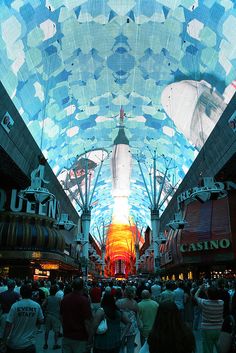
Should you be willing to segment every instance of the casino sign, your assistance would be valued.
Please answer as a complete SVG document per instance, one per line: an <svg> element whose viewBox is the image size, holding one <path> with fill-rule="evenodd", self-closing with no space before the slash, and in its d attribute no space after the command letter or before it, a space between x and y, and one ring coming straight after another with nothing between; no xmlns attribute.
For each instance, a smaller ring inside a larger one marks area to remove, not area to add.
<svg viewBox="0 0 236 353"><path fill-rule="evenodd" d="M222 239L218 240L215 240L201 241L194 243L185 243L180 245L180 252L183 253L189 252L204 251L219 249L225 249L230 247L231 245L231 241L228 239Z"/></svg>

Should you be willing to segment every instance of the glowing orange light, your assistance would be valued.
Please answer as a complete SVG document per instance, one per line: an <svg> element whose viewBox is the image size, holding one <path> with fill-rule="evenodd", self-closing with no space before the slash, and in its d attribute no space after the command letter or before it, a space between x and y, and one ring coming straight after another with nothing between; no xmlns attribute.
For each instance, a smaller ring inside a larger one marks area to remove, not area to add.
<svg viewBox="0 0 236 353"><path fill-rule="evenodd" d="M118 260L125 260L127 270L131 271L131 264L135 262L135 240L136 228L134 225L120 224L112 224L109 228L107 239L106 250L106 256L107 260L109 259L111 271L110 275L114 275L114 262ZM141 244L143 243L143 239L141 237L140 233L138 233L138 238Z"/></svg>

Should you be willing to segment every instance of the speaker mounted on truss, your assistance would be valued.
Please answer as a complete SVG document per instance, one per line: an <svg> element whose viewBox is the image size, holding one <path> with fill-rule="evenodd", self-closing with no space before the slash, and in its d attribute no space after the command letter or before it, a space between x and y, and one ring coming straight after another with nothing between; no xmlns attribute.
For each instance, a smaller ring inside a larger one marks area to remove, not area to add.
<svg viewBox="0 0 236 353"><path fill-rule="evenodd" d="M191 197L192 200L196 200L202 203L204 203L210 200L215 200L220 199L226 196L227 192L224 188L224 184L219 182L215 182L213 177L204 177L201 181L201 183L199 187L195 188L190 197Z"/></svg>
<svg viewBox="0 0 236 353"><path fill-rule="evenodd" d="M68 231L73 230L71 229L75 228L76 224L73 223L73 221L69 220L69 218L68 214L64 213L63 212L57 220L55 224L59 229L64 229Z"/></svg>
<svg viewBox="0 0 236 353"><path fill-rule="evenodd" d="M167 226L169 226L172 230L176 230L183 229L187 223L183 218L182 214L179 212L174 214L174 219L172 220L168 223L167 222Z"/></svg>
<svg viewBox="0 0 236 353"><path fill-rule="evenodd" d="M55 195L52 194L47 188L43 187L43 183L48 185L49 181L44 180L44 175L46 160L43 156L39 156L39 164L37 168L31 172L31 185L25 189L20 191L17 195L22 199L26 200L31 203L39 203L43 205L45 205L48 201L53 200L55 199Z"/></svg>

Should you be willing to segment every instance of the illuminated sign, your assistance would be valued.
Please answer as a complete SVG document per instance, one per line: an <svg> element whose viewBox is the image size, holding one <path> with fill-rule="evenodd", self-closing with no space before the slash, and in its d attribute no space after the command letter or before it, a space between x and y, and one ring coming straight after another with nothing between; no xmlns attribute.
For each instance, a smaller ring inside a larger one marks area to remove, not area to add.
<svg viewBox="0 0 236 353"><path fill-rule="evenodd" d="M204 187L194 187L187 190L186 190L177 196L177 203L179 204L191 198L192 194L197 192L200 191L204 191ZM215 182L214 184L217 188L219 191L226 190L236 189L236 184L230 181L225 181L227 182ZM205 187L205 191L209 191L209 187Z"/></svg>
<svg viewBox="0 0 236 353"><path fill-rule="evenodd" d="M44 276L50 276L50 271L41 270L37 269L35 269L35 275Z"/></svg>
<svg viewBox="0 0 236 353"><path fill-rule="evenodd" d="M182 253L191 252L201 251L210 250L221 249L225 249L230 247L231 243L229 239L223 239L219 240L212 240L199 242L186 244L181 244L180 246L180 250Z"/></svg>
<svg viewBox="0 0 236 353"><path fill-rule="evenodd" d="M49 201L45 204L44 205L40 203L39 202L38 208L34 206L36 205L28 201L18 197L18 192L15 188L10 191L10 196L5 190L1 189L0 190L0 212L2 211L9 210L13 212L25 212L31 214L37 214L42 216L46 216L50 218L56 219L58 214L59 207L58 206L58 201L55 199Z"/></svg>
<svg viewBox="0 0 236 353"><path fill-rule="evenodd" d="M58 270L59 268L59 264L46 263L44 264L41 263L40 265L43 270Z"/></svg>
<svg viewBox="0 0 236 353"><path fill-rule="evenodd" d="M8 112L6 113L5 114L2 119L1 122L2 127L4 128L7 133L9 133L11 128L12 128L14 124L14 120L13 120Z"/></svg>
<svg viewBox="0 0 236 353"><path fill-rule="evenodd" d="M32 258L34 259L38 259L42 257L42 256L41 252L37 251L33 251L35 252L32 252Z"/></svg>

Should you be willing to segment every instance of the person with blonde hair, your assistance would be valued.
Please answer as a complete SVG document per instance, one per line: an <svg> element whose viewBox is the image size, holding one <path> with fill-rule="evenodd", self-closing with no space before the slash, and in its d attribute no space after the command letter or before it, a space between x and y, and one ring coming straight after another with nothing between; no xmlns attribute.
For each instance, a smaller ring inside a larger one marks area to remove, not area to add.
<svg viewBox="0 0 236 353"><path fill-rule="evenodd" d="M134 353L135 345L135 337L138 332L137 316L138 310L138 305L134 298L135 298L136 294L135 288L132 286L126 286L124 293L124 298L120 299L116 301L116 304L119 309L126 314L131 323L131 325L128 331L125 336L126 336L126 343L127 353ZM124 352L125 345L123 343L121 347L121 352Z"/></svg>

